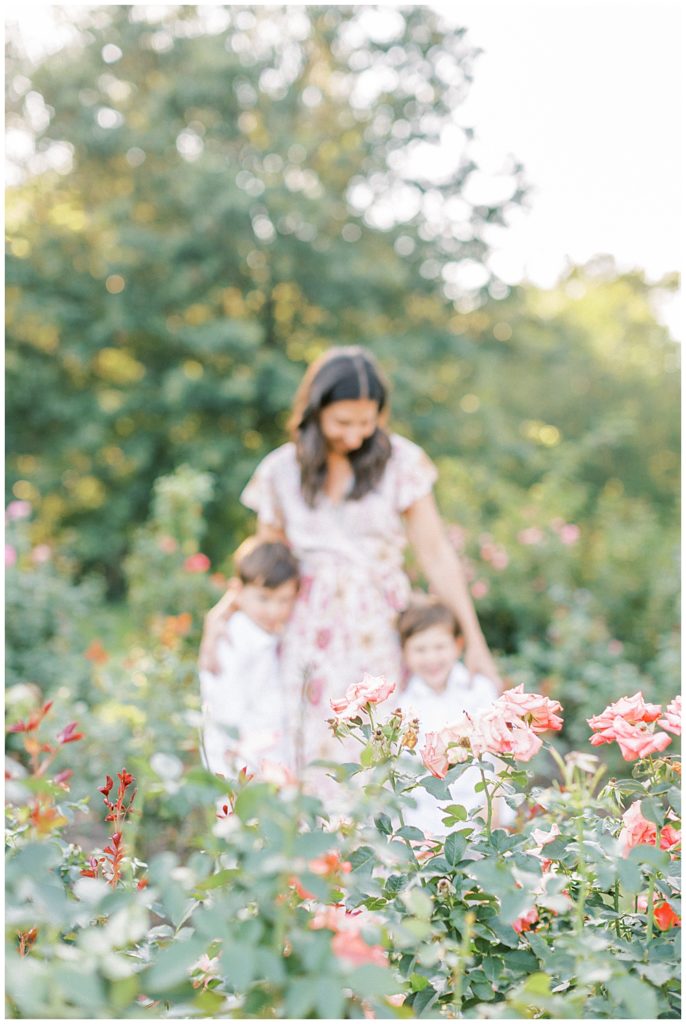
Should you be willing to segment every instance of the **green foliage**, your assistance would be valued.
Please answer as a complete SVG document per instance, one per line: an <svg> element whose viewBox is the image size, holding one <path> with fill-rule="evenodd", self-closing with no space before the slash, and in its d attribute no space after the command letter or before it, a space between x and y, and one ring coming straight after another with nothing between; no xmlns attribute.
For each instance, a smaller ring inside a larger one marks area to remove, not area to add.
<svg viewBox="0 0 686 1024"><path fill-rule="evenodd" d="M103 598L102 581L94 577L76 583L73 578L73 568L54 547L46 544L34 545L31 540L31 525L28 519L10 518L6 525L6 543L11 556L5 567L5 666L7 686L33 684L46 693L51 693L68 679L71 698L85 696L90 671L82 653L87 645L88 623L93 607L101 605ZM15 502L10 508L23 504Z"/></svg>
<svg viewBox="0 0 686 1024"><path fill-rule="evenodd" d="M374 765L362 770L357 785L342 784L343 818L290 779L216 778L197 768L179 783L203 813L195 852L181 860L173 851L162 851L145 864L135 857L132 821L122 824L125 853L116 884L90 875L92 862L81 848L62 839L65 824L84 809L45 779L38 805L33 775L14 779L10 785L9 852L7 863L8 1009L9 1017L208 1016L247 1019L308 1017L349 1019L373 1012L378 1016L614 1018L650 1013L651 1018L679 1018L679 931L673 914L679 910L680 870L674 830L681 823L664 798L678 777L678 758L661 756L638 761L631 780L599 789L580 760L559 758L560 779L533 790L527 772L509 758L489 784L489 800L502 786L537 815L509 833L482 820L477 809L443 838L427 838L402 824L407 795L424 775L423 766L400 759L403 726L395 716L385 726L388 743ZM657 849L656 836L621 838L636 804L668 837L666 850ZM360 724L344 727L364 746L367 740ZM381 797L388 813L375 814Z"/></svg>

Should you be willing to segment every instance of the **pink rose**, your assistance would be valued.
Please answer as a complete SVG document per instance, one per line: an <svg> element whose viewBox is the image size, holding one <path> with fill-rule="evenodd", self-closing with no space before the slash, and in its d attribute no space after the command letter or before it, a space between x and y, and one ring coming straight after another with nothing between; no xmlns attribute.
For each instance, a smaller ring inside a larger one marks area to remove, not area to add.
<svg viewBox="0 0 686 1024"><path fill-rule="evenodd" d="M509 557L504 549L498 547L491 557L491 563L494 569L501 571L505 569L509 564Z"/></svg>
<svg viewBox="0 0 686 1024"><path fill-rule="evenodd" d="M31 515L32 507L30 502L22 500L13 500L8 505L6 509L6 522L13 520L25 519Z"/></svg>
<svg viewBox="0 0 686 1024"><path fill-rule="evenodd" d="M614 719L618 716L624 719L630 724L655 721L661 715L661 706L647 703L643 700L642 692L639 691L631 697L623 697L611 704L599 715L587 720L589 724L594 731L600 730L613 723Z"/></svg>
<svg viewBox="0 0 686 1024"><path fill-rule="evenodd" d="M483 580L476 580L471 587L471 592L474 598L479 599L485 597L488 593L490 588L488 582Z"/></svg>
<svg viewBox="0 0 686 1024"><path fill-rule="evenodd" d="M525 931L529 930L538 920L538 914L537 909L534 907L519 916L513 923L512 926L515 931L520 934Z"/></svg>
<svg viewBox="0 0 686 1024"><path fill-rule="evenodd" d="M6 567L12 566L16 564L17 560L17 553L14 547L9 544L5 544L5 563Z"/></svg>
<svg viewBox="0 0 686 1024"><path fill-rule="evenodd" d="M172 554L177 550L178 546L177 541L171 536L165 535L158 538L158 546L161 551L166 554Z"/></svg>
<svg viewBox="0 0 686 1024"><path fill-rule="evenodd" d="M465 711L459 718L445 727L440 732L440 737L446 748L447 757L450 765L462 763L470 757L470 742L474 729L473 721Z"/></svg>
<svg viewBox="0 0 686 1024"><path fill-rule="evenodd" d="M529 527L519 532L517 538L521 544L532 546L539 545L544 538L543 532L537 527Z"/></svg>
<svg viewBox="0 0 686 1024"><path fill-rule="evenodd" d="M211 563L209 558L204 553L199 552L188 557L184 562L184 568L187 572L194 573L202 573L207 571L210 567Z"/></svg>
<svg viewBox="0 0 686 1024"><path fill-rule="evenodd" d="M658 720L657 724L663 728L677 735L681 735L681 695L677 695L665 709L665 717Z"/></svg>
<svg viewBox="0 0 686 1024"><path fill-rule="evenodd" d="M445 745L440 734L436 732L427 732L425 739L425 745L421 752L422 760L427 769L436 777L441 779L445 777L450 766Z"/></svg>
<svg viewBox="0 0 686 1024"><path fill-rule="evenodd" d="M623 718L617 716L611 724L607 725L600 731L595 733L590 739L590 744L596 746L611 742L616 741L625 760L632 761L663 751L671 742L671 738L665 732L655 732L648 729L645 723L630 724Z"/></svg>
<svg viewBox="0 0 686 1024"><path fill-rule="evenodd" d="M338 931L332 939L332 950L335 955L353 965L358 966L369 963L384 967L388 964L387 952L379 945L369 946L358 931Z"/></svg>
<svg viewBox="0 0 686 1024"><path fill-rule="evenodd" d="M471 741L472 748L477 755L486 752L496 754L509 754L521 761L527 762L541 749L542 741L516 714L496 701L492 706L474 718L474 731Z"/></svg>
<svg viewBox="0 0 686 1024"><path fill-rule="evenodd" d="M523 683L516 687L505 691L496 702L521 718L528 719L528 723L534 732L557 731L562 728L563 720L557 715L562 709L559 702L538 694L524 692Z"/></svg>
<svg viewBox="0 0 686 1024"><path fill-rule="evenodd" d="M560 835L560 830L557 824L553 823L549 832L546 832L541 829L534 829L531 834L531 836L538 848L539 848L551 842Z"/></svg>
<svg viewBox="0 0 686 1024"><path fill-rule="evenodd" d="M331 708L338 717L348 719L356 717L366 704L377 704L386 700L396 690L396 684L381 676L375 677L365 673L361 682L353 684L347 689L344 697L330 700Z"/></svg>
<svg viewBox="0 0 686 1024"><path fill-rule="evenodd" d="M574 524L564 524L559 531L559 537L563 544L568 545L572 545L576 543L580 536L580 530L578 526Z"/></svg>
<svg viewBox="0 0 686 1024"><path fill-rule="evenodd" d="M333 904L317 909L309 925L311 929L316 930L325 928L334 932L347 931L359 932L361 923L368 923L369 918L363 917L362 922L358 920L364 911L360 908L353 910L347 910L343 904Z"/></svg>
<svg viewBox="0 0 686 1024"><path fill-rule="evenodd" d="M640 801L635 801L623 815L623 827L618 837L622 856L626 857L631 849L639 845L656 845L657 831L656 825L643 817L640 807ZM672 826L667 825L661 830L660 841L660 848L668 850L680 843L680 832Z"/></svg>
<svg viewBox="0 0 686 1024"><path fill-rule="evenodd" d="M39 544L31 550L31 559L34 564L42 564L50 560L52 554L52 550L50 546L46 544Z"/></svg>

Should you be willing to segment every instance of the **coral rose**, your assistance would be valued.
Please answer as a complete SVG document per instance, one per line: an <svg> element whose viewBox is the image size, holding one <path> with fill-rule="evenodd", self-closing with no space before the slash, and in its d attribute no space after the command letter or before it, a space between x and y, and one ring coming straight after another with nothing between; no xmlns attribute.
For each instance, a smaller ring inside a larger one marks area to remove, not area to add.
<svg viewBox="0 0 686 1024"><path fill-rule="evenodd" d="M538 910L534 907L519 916L513 923L512 926L515 931L520 934L525 931L529 930L538 920Z"/></svg>
<svg viewBox="0 0 686 1024"><path fill-rule="evenodd" d="M667 930L674 926L680 925L681 920L666 900L655 904L653 911L653 915L658 928L663 931Z"/></svg>
<svg viewBox="0 0 686 1024"><path fill-rule="evenodd" d="M677 735L681 735L681 695L678 695L665 709L665 717L659 719L657 724L663 728Z"/></svg>
<svg viewBox="0 0 686 1024"><path fill-rule="evenodd" d="M611 727L617 717L620 717L630 724L636 724L640 722L650 723L656 720L661 714L661 706L644 702L641 690L631 697L623 697L608 706L602 713L587 720L593 730L598 731Z"/></svg>
<svg viewBox="0 0 686 1024"><path fill-rule="evenodd" d="M560 703L556 701L539 694L524 692L523 683L516 687L505 691L498 699L497 704L511 711L520 717L527 719L530 728L537 733L544 732L549 730L556 731L562 729L563 721L558 714L562 709Z"/></svg>
<svg viewBox="0 0 686 1024"><path fill-rule="evenodd" d="M623 816L623 827L618 837L621 849L621 856L627 857L631 849L639 845L656 845L657 833L656 825L648 820L641 814L640 801L634 801ZM669 850L680 843L680 832L672 826L668 825L661 830L660 841L660 849Z"/></svg>
<svg viewBox="0 0 686 1024"><path fill-rule="evenodd" d="M516 715L496 701L492 706L474 718L474 733L471 740L472 748L477 755L486 752L496 754L510 754L518 760L528 762L542 748L542 742L539 736Z"/></svg>
<svg viewBox="0 0 686 1024"><path fill-rule="evenodd" d="M447 754L447 750L440 733L434 732L427 732L425 739L425 745L421 752L422 760L427 769L436 777L440 779L445 778L450 765Z"/></svg>
<svg viewBox="0 0 686 1024"><path fill-rule="evenodd" d="M344 697L330 700L330 705L337 717L347 719L355 718L367 704L377 704L386 700L396 690L396 685L382 676L374 677L366 673L360 682L353 684L347 689Z"/></svg>
<svg viewBox="0 0 686 1024"><path fill-rule="evenodd" d="M359 966L369 963L384 967L388 964L387 952L379 945L369 946L358 931L338 931L332 939L332 951L338 957L347 961L354 966Z"/></svg>
<svg viewBox="0 0 686 1024"><path fill-rule="evenodd" d="M624 718L616 716L611 724L604 726L602 730L595 733L590 739L590 744L596 746L611 742L616 741L625 760L632 761L638 758L643 758L662 751L671 743L671 738L664 732L655 732L648 729L645 723L630 724Z"/></svg>

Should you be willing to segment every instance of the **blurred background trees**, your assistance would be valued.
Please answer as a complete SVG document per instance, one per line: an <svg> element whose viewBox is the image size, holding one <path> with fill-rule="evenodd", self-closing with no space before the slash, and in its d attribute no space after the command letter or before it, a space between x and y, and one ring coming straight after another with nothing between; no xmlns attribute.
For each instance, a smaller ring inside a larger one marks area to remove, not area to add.
<svg viewBox="0 0 686 1024"><path fill-rule="evenodd" d="M142 8L120 5L67 11L78 29L72 44L32 66L11 39L7 61L7 124L16 146L7 206L7 499L32 502L32 543L56 545L76 576L103 575L111 598L125 594L126 558L150 513L155 481L188 466L211 477L198 544L221 569L252 521L236 497L261 456L284 439L289 404L305 364L331 344L363 343L377 353L394 384L393 426L424 446L442 469L438 500L468 561L479 614L494 647L518 657L527 641L543 645L527 662L558 677L542 652L560 640L568 663L584 656L590 630L602 645L619 644L637 666L673 665L678 525L678 348L654 314L654 297L677 281L648 282L640 271L619 273L610 258L571 268L555 288L507 287L489 271L488 250L527 193L522 169L511 156L485 173L474 128L459 119L477 55L463 30L446 29L431 8L308 7ZM589 628L564 631L582 607Z"/></svg>

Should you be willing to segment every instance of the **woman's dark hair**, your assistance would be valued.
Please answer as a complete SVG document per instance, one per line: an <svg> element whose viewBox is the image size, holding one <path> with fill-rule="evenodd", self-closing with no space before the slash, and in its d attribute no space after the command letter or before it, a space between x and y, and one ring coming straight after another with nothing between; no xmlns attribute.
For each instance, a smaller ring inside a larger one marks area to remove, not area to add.
<svg viewBox="0 0 686 1024"><path fill-rule="evenodd" d="M327 445L320 426L319 417L321 410L335 402L345 400L370 399L376 402L380 414L388 414L389 387L373 356L360 346L331 348L309 367L296 394L288 426L295 444L301 471L301 488L306 502L311 508L324 487L327 471ZM354 485L349 497L355 501L373 490L382 477L391 453L390 438L380 425L359 449L348 454L354 475Z"/></svg>

